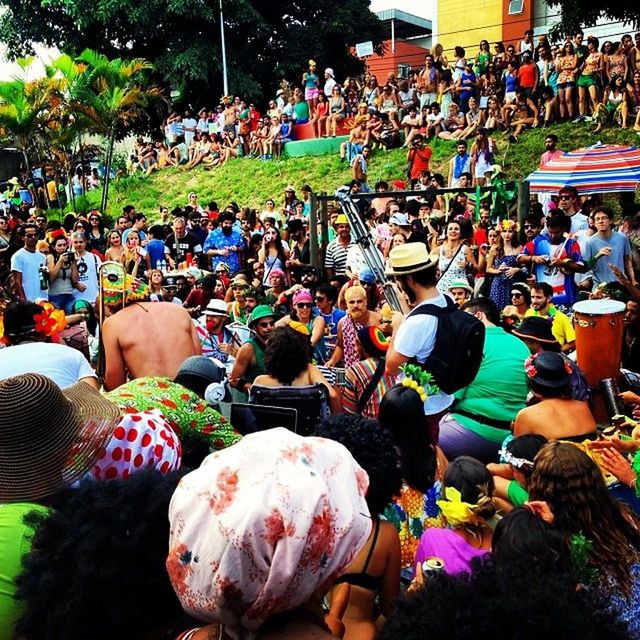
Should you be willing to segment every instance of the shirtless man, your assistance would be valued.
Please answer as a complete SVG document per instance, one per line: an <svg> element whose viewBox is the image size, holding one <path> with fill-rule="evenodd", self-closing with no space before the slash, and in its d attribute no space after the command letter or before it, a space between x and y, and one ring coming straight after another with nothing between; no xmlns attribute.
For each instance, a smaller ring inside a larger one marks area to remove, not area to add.
<svg viewBox="0 0 640 640"><path fill-rule="evenodd" d="M138 284L136 292L132 291L133 279L127 279L125 307L106 319L102 327L102 335L105 357L104 388L109 391L123 384L128 380L148 376L161 376L173 379L186 358L201 354L200 342L188 312L180 306L171 303L138 301L148 298L148 289ZM116 291L103 281L104 303L112 311L116 311L122 304L122 290Z"/></svg>
<svg viewBox="0 0 640 640"><path fill-rule="evenodd" d="M345 141L340 144L340 155L341 161L345 160L350 161L356 155L361 152L363 146L366 142L367 137L366 120L361 120L351 129L348 141Z"/></svg>
<svg viewBox="0 0 640 640"><path fill-rule="evenodd" d="M430 105L437 100L439 76L438 72L434 65L434 58L430 54L425 57L425 68L419 73L418 83L420 94L420 108Z"/></svg>
<svg viewBox="0 0 640 640"><path fill-rule="evenodd" d="M235 131L235 126L238 116L238 112L235 104L231 103L229 97L225 96L223 99L223 104L224 108L223 112L224 122L224 131L228 132Z"/></svg>
<svg viewBox="0 0 640 640"><path fill-rule="evenodd" d="M354 285L347 289L344 296L347 306L347 315L339 320L337 327L337 342L332 356L325 366L332 367L337 366L340 362L344 362L343 366L347 368L353 365L359 358L357 350L356 335L359 329L368 326L379 326L381 319L379 312L367 310L367 295L365 289L359 285Z"/></svg>

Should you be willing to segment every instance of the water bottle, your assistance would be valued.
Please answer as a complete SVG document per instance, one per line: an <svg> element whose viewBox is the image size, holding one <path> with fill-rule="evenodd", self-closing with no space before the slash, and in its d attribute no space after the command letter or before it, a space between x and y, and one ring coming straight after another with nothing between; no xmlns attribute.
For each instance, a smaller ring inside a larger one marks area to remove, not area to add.
<svg viewBox="0 0 640 640"><path fill-rule="evenodd" d="M164 259L162 260L160 260L158 264L159 268L163 274L163 275L166 274L166 263Z"/></svg>
<svg viewBox="0 0 640 640"><path fill-rule="evenodd" d="M48 275L48 269L46 265L41 265L39 268L39 284L42 291L48 290L49 286Z"/></svg>

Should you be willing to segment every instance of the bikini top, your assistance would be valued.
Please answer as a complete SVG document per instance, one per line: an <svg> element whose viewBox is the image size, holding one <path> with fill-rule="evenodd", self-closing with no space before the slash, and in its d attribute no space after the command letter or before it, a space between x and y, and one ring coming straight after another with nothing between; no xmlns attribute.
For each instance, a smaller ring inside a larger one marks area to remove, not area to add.
<svg viewBox="0 0 640 640"><path fill-rule="evenodd" d="M346 583L351 585L358 586L367 590L376 591L380 588L383 576L372 576L366 573L370 561L377 542L380 526L380 521L377 517L375 521L374 536L363 567L362 572L345 574L336 579L334 584Z"/></svg>

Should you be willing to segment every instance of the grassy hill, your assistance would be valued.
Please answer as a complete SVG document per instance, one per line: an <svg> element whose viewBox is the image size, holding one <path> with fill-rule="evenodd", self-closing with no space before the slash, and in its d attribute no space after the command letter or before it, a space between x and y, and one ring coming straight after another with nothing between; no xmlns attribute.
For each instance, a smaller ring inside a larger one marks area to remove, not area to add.
<svg viewBox="0 0 640 640"><path fill-rule="evenodd" d="M243 158L232 160L219 169L206 171L199 167L188 172L172 169L157 172L148 177L140 175L129 176L113 182L110 190L109 213L117 215L125 204L134 204L138 210L153 215L161 204L170 207L186 204L188 192L195 191L203 205L213 199L222 207L232 200L243 206L261 208L267 198L272 197L278 202L282 200L284 187L290 183L298 189L307 182L315 191L332 193L335 188L351 179L349 167L336 156L296 158L267 162ZM637 144L640 140L634 131L608 128L594 135L589 124L564 124L544 129L535 129L526 132L516 144L509 144L505 136L499 134L494 137L498 147L496 159L510 178L520 180L538 166L540 154L544 151L544 136L552 132L559 136L559 148L569 150L593 144L599 141L604 143ZM369 181L372 185L380 179L391 180L405 177L406 150L394 150L387 152L375 150L370 162ZM431 141L433 152L431 165L432 171L447 174L447 164L455 149L455 143L439 140ZM90 203L98 202L99 194L89 193Z"/></svg>

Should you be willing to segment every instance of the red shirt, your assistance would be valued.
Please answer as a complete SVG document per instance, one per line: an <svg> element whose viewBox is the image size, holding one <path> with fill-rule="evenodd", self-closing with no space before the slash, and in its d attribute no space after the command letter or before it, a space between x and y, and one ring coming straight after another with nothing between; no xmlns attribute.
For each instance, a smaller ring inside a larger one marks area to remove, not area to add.
<svg viewBox="0 0 640 640"><path fill-rule="evenodd" d="M429 161L432 155L432 151L430 147L424 147L421 149L412 150L410 157L412 162L410 176L412 180L418 179L423 171L429 171Z"/></svg>
<svg viewBox="0 0 640 640"><path fill-rule="evenodd" d="M521 65L517 73L519 79L519 83L521 87L532 89L535 85L536 77L536 65L532 63Z"/></svg>

